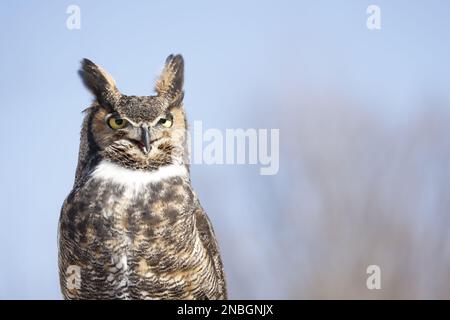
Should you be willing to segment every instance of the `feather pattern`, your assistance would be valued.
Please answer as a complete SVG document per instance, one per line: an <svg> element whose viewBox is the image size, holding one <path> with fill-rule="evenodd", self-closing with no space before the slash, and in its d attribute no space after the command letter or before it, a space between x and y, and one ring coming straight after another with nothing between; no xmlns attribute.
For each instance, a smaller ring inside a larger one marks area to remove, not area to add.
<svg viewBox="0 0 450 320"><path fill-rule="evenodd" d="M112 77L89 60L83 61L82 76L97 98L87 110L81 133L80 150L74 186L63 205L59 222L59 265L60 283L63 295L66 299L227 299L227 293L223 268L218 246L211 223L192 188L186 157L186 120L182 104L183 62L181 56L170 55L156 87L159 95L146 97L125 96L119 93ZM112 116L127 124L116 130L108 126L108 120ZM167 117L170 112L172 127L161 127L161 118ZM149 153L142 148L141 134L145 130Z"/></svg>

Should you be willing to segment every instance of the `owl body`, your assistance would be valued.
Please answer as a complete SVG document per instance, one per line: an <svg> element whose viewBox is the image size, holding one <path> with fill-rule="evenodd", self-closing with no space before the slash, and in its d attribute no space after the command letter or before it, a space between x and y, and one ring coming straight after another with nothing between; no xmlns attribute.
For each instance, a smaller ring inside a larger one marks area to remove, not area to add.
<svg viewBox="0 0 450 320"><path fill-rule="evenodd" d="M120 100L130 101L128 97L111 97L116 93L106 90L99 94L92 86L104 80L108 86L108 75L96 65L89 65L101 74L94 84L87 84L98 98L87 112L82 132L79 161L74 188L64 202L59 223L59 267L62 292L65 298L72 299L226 299L226 289L222 264L211 223L202 208L191 184L183 140L185 133L172 131L176 129L185 129L186 123L179 98L179 84L173 83L178 75L168 74L179 72L183 62L180 56L169 56L162 77L167 77L166 91L160 91L158 96L149 100L161 98L160 104L127 104L127 113L120 109ZM171 125L160 126L160 117L171 118ZM80 273L74 281L68 271L75 269ZM134 113L142 107L155 109ZM107 123L113 114L115 123ZM118 119L128 122L126 127ZM84 71L89 70L84 64Z"/></svg>

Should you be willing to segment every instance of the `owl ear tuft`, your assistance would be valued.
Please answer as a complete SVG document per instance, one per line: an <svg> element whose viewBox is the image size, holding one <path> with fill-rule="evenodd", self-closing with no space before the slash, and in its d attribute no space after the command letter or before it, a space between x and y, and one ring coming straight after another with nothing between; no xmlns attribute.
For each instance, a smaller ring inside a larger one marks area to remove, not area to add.
<svg viewBox="0 0 450 320"><path fill-rule="evenodd" d="M114 80L109 73L88 59L84 58L81 63L81 69L79 70L79 74L82 80L85 85L97 98L100 103L108 102L112 96L117 96L119 93Z"/></svg>
<svg viewBox="0 0 450 320"><path fill-rule="evenodd" d="M182 55L169 55L166 60L164 68L156 83L156 91L159 96L165 96L171 100L171 103L180 103L183 98L184 68L184 61Z"/></svg>

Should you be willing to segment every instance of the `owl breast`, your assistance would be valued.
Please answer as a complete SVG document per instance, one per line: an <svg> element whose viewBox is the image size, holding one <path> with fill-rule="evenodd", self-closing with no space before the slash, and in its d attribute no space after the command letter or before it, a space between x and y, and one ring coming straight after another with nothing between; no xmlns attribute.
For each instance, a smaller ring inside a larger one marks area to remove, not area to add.
<svg viewBox="0 0 450 320"><path fill-rule="evenodd" d="M144 299L177 298L184 299L208 297L214 289L210 286L214 279L214 264L203 245L196 228L195 214L197 199L192 191L185 167L176 166L154 173L133 171L128 169L116 168L111 163L104 163L97 167L86 182L72 192L66 200L60 220L60 274L67 274L67 269L74 266L80 270L79 283L71 286L67 278L61 276L61 285L65 296L69 298L136 299Z"/></svg>

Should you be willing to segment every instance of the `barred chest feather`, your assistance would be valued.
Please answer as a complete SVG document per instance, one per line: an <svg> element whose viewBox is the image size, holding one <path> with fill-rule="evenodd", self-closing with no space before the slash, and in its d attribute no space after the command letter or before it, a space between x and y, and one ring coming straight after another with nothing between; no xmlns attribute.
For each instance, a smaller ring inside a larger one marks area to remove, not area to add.
<svg viewBox="0 0 450 320"><path fill-rule="evenodd" d="M121 299L164 298L200 298L208 293L209 288L204 286L203 282L213 279L214 267L195 227L195 214L197 199L192 190L186 167L179 165L166 166L155 172L146 172L122 168L109 162L101 162L82 186L71 193L66 201L66 210L60 221L60 243L69 254L60 256L60 272L64 272L73 263L81 269L80 287L67 289L66 296L80 298L116 298Z"/></svg>

